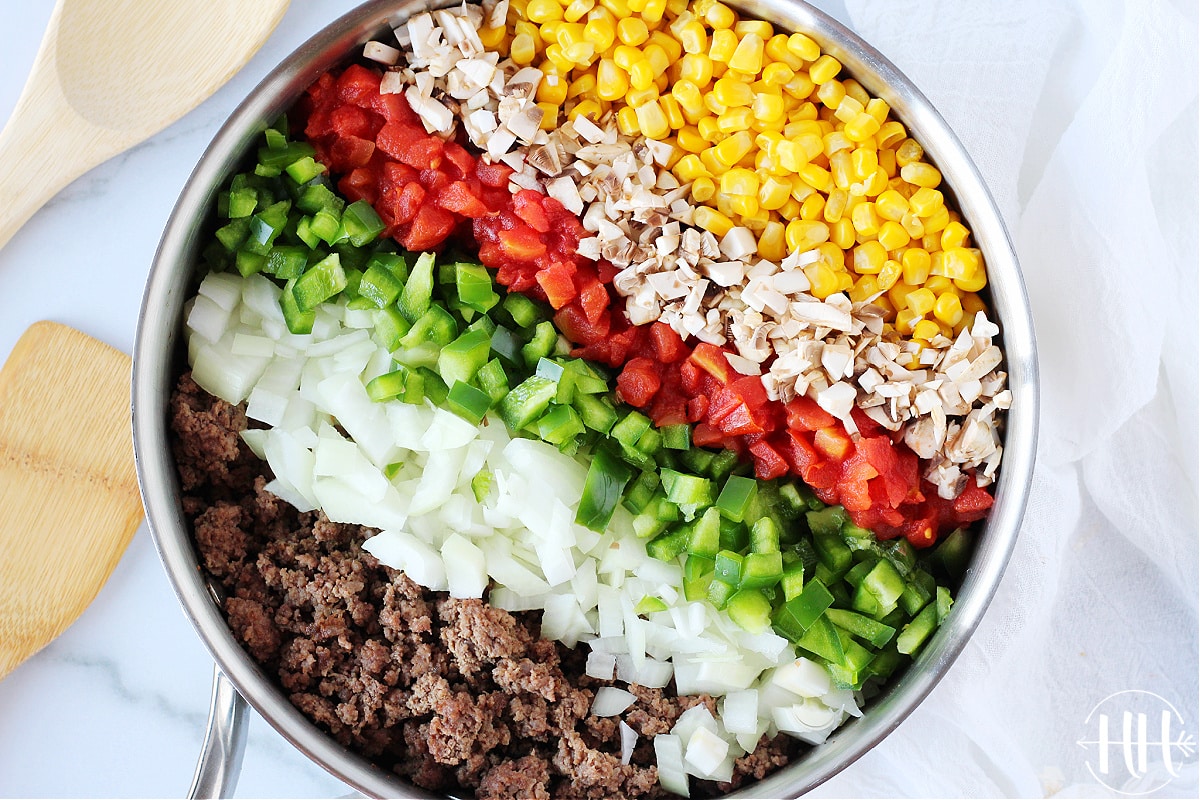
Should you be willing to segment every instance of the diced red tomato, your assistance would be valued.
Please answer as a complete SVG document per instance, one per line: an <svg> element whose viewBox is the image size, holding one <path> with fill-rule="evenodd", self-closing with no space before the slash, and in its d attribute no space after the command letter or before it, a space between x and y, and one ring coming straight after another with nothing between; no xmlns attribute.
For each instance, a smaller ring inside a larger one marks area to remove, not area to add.
<svg viewBox="0 0 1200 800"><path fill-rule="evenodd" d="M439 246L453 231L457 222L453 214L432 204L422 204L402 236L402 244L408 251L421 252Z"/></svg>
<svg viewBox="0 0 1200 800"><path fill-rule="evenodd" d="M786 404L787 422L788 427L799 430L814 431L834 425L836 420L833 416L819 406L816 401L801 394Z"/></svg>
<svg viewBox="0 0 1200 800"><path fill-rule="evenodd" d="M769 480L781 477L788 472L788 463L783 457L765 438L749 445L748 450L753 456L755 467L755 473L758 478L764 480Z"/></svg>
<svg viewBox="0 0 1200 800"><path fill-rule="evenodd" d="M674 363L686 357L689 352L683 340L677 332L668 325L661 322L653 322L650 327L650 337L657 360L664 364Z"/></svg>
<svg viewBox="0 0 1200 800"><path fill-rule="evenodd" d="M471 218L488 214L488 209L476 195L472 193L468 184L461 180L451 182L437 191L434 202L445 209L465 217Z"/></svg>
<svg viewBox="0 0 1200 800"><path fill-rule="evenodd" d="M725 356L725 351L714 345L704 342L699 342L689 357L690 360L723 383L729 383L732 375L732 370Z"/></svg>
<svg viewBox="0 0 1200 800"><path fill-rule="evenodd" d="M559 309L576 297L576 290L573 280L574 266L563 262L553 262L547 268L540 270L537 274L537 281L542 288L552 308Z"/></svg>
<svg viewBox="0 0 1200 800"><path fill-rule="evenodd" d="M854 444L840 425L830 425L814 431L813 441L814 447L826 458L844 462L854 448Z"/></svg>
<svg viewBox="0 0 1200 800"><path fill-rule="evenodd" d="M627 362L617 378L618 396L624 401L638 408L643 408L647 406L661 387L661 380L656 363L649 358L637 357Z"/></svg>

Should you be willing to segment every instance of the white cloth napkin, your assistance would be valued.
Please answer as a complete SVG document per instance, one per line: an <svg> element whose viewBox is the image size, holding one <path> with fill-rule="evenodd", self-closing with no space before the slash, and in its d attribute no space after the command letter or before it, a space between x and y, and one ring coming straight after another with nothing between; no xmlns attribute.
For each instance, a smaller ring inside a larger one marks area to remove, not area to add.
<svg viewBox="0 0 1200 800"><path fill-rule="evenodd" d="M852 27L899 66L940 110L976 161L1001 208L1018 251L1035 316L1042 384L1041 437L1033 490L1019 542L998 593L975 637L935 691L896 732L849 770L816 790L818 796L1122 796L1165 783L1153 796L1198 796L1195 749L1171 776L1153 748L1143 777L1129 775L1116 749L1109 775L1092 776L1098 759L1077 742L1097 736L1087 716L1107 695L1126 690L1153 692L1177 708L1185 720L1173 730L1198 737L1197 534L1197 8L1194 0L1106 0L982 2L845 0Z"/></svg>

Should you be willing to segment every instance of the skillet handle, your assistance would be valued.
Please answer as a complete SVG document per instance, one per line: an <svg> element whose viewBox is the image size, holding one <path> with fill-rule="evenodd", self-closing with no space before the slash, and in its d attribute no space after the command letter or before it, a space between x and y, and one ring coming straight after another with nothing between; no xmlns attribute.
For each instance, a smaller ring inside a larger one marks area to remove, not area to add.
<svg viewBox="0 0 1200 800"><path fill-rule="evenodd" d="M210 799L232 797L242 765L248 724L247 703L219 667L214 666L214 676L206 734L188 797Z"/></svg>

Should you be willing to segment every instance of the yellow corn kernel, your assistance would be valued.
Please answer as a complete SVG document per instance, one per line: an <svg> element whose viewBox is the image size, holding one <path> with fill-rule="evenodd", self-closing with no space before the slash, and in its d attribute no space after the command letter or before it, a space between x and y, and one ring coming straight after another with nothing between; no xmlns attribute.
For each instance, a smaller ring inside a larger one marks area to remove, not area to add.
<svg viewBox="0 0 1200 800"><path fill-rule="evenodd" d="M877 151L869 147L861 146L854 149L851 153L851 171L856 178L861 181L871 180L879 166L878 162Z"/></svg>
<svg viewBox="0 0 1200 800"><path fill-rule="evenodd" d="M969 230L959 222L953 220L942 230L940 240L941 247L943 251L947 251L948 255L950 250L963 250L966 254L970 251L965 251L964 247L970 235ZM956 252L955 255L964 259L967 257Z"/></svg>
<svg viewBox="0 0 1200 800"><path fill-rule="evenodd" d="M737 195L730 198L730 208L733 214L743 218L743 220L756 217L760 215L760 210L756 195L748 196ZM762 211L762 222L766 222L766 216L767 212Z"/></svg>
<svg viewBox="0 0 1200 800"><path fill-rule="evenodd" d="M683 112L691 119L698 119L705 115L706 111L703 95L697 86L689 80L684 79L676 82L672 88L671 94L679 104Z"/></svg>
<svg viewBox="0 0 1200 800"><path fill-rule="evenodd" d="M662 107L670 127L672 131L680 131L687 126L687 121L677 101L670 95L666 95L659 98L659 102Z"/></svg>
<svg viewBox="0 0 1200 800"><path fill-rule="evenodd" d="M880 123L870 114L864 111L845 125L844 130L845 135L853 141L858 142L862 142L873 136L880 129Z"/></svg>
<svg viewBox="0 0 1200 800"><path fill-rule="evenodd" d="M629 72L635 64L645 60L641 51L636 48L621 44L616 46L612 52L612 57L617 66Z"/></svg>
<svg viewBox="0 0 1200 800"><path fill-rule="evenodd" d="M666 0L646 0L645 6L640 12L644 20L649 24L657 25L662 19L666 11L667 4Z"/></svg>
<svg viewBox="0 0 1200 800"><path fill-rule="evenodd" d="M581 43L592 44L587 42L583 34L584 28L583 23L562 21L555 26L554 31L554 40L565 49L574 44Z"/></svg>
<svg viewBox="0 0 1200 800"><path fill-rule="evenodd" d="M625 0L627 6L630 12L639 13L645 9L648 0ZM617 14L614 10L614 14L619 18L626 15Z"/></svg>
<svg viewBox="0 0 1200 800"><path fill-rule="evenodd" d="M803 68L803 61L788 49L788 36L781 33L777 34L773 32L763 37L765 41L764 50L764 69L772 63L777 63L793 71Z"/></svg>
<svg viewBox="0 0 1200 800"><path fill-rule="evenodd" d="M795 99L801 101L806 101L813 92L815 85L806 72L794 72L793 77L782 87L785 93ZM815 106L810 105L811 109L806 111L806 118L815 118L816 114Z"/></svg>
<svg viewBox="0 0 1200 800"><path fill-rule="evenodd" d="M640 130L636 110L630 106L623 106L618 110L616 118L618 129L623 135L630 136L637 136Z"/></svg>
<svg viewBox="0 0 1200 800"><path fill-rule="evenodd" d="M908 137L896 146L896 154L897 162L901 167L920 161L924 154L923 149L920 144Z"/></svg>
<svg viewBox="0 0 1200 800"><path fill-rule="evenodd" d="M679 79L690 81L698 87L706 87L713 78L713 62L706 54L696 54L688 53L681 57L679 64Z"/></svg>
<svg viewBox="0 0 1200 800"><path fill-rule="evenodd" d="M897 221L887 220L880 224L879 229L876 235L878 242L889 252L898 250L905 247L909 244L911 237Z"/></svg>
<svg viewBox="0 0 1200 800"><path fill-rule="evenodd" d="M924 223L914 212L908 211L902 217L900 221L902 226L912 239L920 239L924 237L925 233Z"/></svg>
<svg viewBox="0 0 1200 800"><path fill-rule="evenodd" d="M595 59L595 51L594 47L590 42L582 41L578 41L567 45L561 45L564 58L578 67L585 68L590 66Z"/></svg>
<svg viewBox="0 0 1200 800"><path fill-rule="evenodd" d="M809 75L814 84L819 85L835 78L841 70L842 65L832 56L826 54L819 57L809 68ZM844 86L842 90L844 93Z"/></svg>
<svg viewBox="0 0 1200 800"><path fill-rule="evenodd" d="M716 2L711 5L704 14L704 19L712 29L732 29L737 21L735 13L727 6L720 2Z"/></svg>
<svg viewBox="0 0 1200 800"><path fill-rule="evenodd" d="M739 162L754 149L754 141L748 131L739 131L716 144L713 149L716 160L725 167L731 167Z"/></svg>
<svg viewBox="0 0 1200 800"><path fill-rule="evenodd" d="M635 109L649 102L659 99L659 93L656 86L652 85L645 89L631 89L626 96L626 104Z"/></svg>
<svg viewBox="0 0 1200 800"><path fill-rule="evenodd" d="M572 0L564 7L564 19L570 22L575 22L585 17L595 6L595 0Z"/></svg>
<svg viewBox="0 0 1200 800"><path fill-rule="evenodd" d="M522 66L529 66L537 56L537 48L532 37L525 33L520 33L514 37L510 47L510 56L514 62Z"/></svg>
<svg viewBox="0 0 1200 800"><path fill-rule="evenodd" d="M830 106L829 102L826 105L835 109L834 114L836 118L844 123L848 123L854 120L859 114L863 113L864 109L863 105L855 98L845 94L843 89L841 100ZM823 84L819 92L823 90L825 86L837 84L835 80L827 84Z"/></svg>
<svg viewBox="0 0 1200 800"><path fill-rule="evenodd" d="M911 162L901 167L900 174L905 181L916 186L928 188L936 188L941 182L941 173L933 166L923 162Z"/></svg>
<svg viewBox="0 0 1200 800"><path fill-rule="evenodd" d="M852 262L854 271L860 274L878 274L887 260L887 250L877 241L868 241L857 245L853 250L853 257Z"/></svg>
<svg viewBox="0 0 1200 800"><path fill-rule="evenodd" d="M849 215L844 215L839 219L831 224L831 232L830 241L843 250L849 251L854 245L857 240L857 233L854 228L851 219Z"/></svg>
<svg viewBox="0 0 1200 800"><path fill-rule="evenodd" d="M656 44L649 44L643 48L643 54L645 59L651 66L656 76L660 75L665 77L670 67L671 61L666 51L660 46Z"/></svg>
<svg viewBox="0 0 1200 800"><path fill-rule="evenodd" d="M936 297L933 291L926 287L923 287L909 292L906 297L906 302L908 309L919 316L923 316L933 310L936 301Z"/></svg>
<svg viewBox="0 0 1200 800"><path fill-rule="evenodd" d="M543 111L538 129L548 131L558 128L559 118L559 107L555 105L547 103L535 103Z"/></svg>
<svg viewBox="0 0 1200 800"><path fill-rule="evenodd" d="M823 152L827 158L831 158L837 153L841 151L853 149L855 147L855 143L849 140L842 131L836 130L824 135L821 139Z"/></svg>
<svg viewBox="0 0 1200 800"><path fill-rule="evenodd" d="M732 133L749 130L754 119L753 112L748 107L731 108L717 117L718 130L724 133Z"/></svg>
<svg viewBox="0 0 1200 800"><path fill-rule="evenodd" d="M895 151L892 149L878 149L878 155L879 163L889 181L897 175L897 168L895 156ZM876 138L878 142L878 134Z"/></svg>
<svg viewBox="0 0 1200 800"><path fill-rule="evenodd" d="M890 109L885 101L879 98L870 98L864 91L862 97L868 98L862 100L864 106L867 113L871 114L882 126L887 119L888 115Z"/></svg>
<svg viewBox="0 0 1200 800"><path fill-rule="evenodd" d="M665 114L656 99L637 107L635 111L639 129L648 138L660 140L669 136L671 130Z"/></svg>
<svg viewBox="0 0 1200 800"><path fill-rule="evenodd" d="M529 0L526 6L525 16L531 22L539 24L563 19L564 11L562 6L555 0Z"/></svg>
<svg viewBox="0 0 1200 800"><path fill-rule="evenodd" d="M851 176L850 155L848 150L840 150L832 155L829 159L830 169L834 185L839 189L848 190L852 181Z"/></svg>
<svg viewBox="0 0 1200 800"><path fill-rule="evenodd" d="M761 78L764 84L775 87L784 87L795 75L794 71L785 64L778 62L772 62L764 67L761 74Z"/></svg>
<svg viewBox="0 0 1200 800"><path fill-rule="evenodd" d="M697 122L697 129L701 137L706 141L714 145L721 142L728 137L717 129L717 117L709 115L702 118ZM724 161L719 162L723 171L738 160L736 159L725 165Z"/></svg>
<svg viewBox="0 0 1200 800"><path fill-rule="evenodd" d="M550 65L542 64L543 76L536 93L536 101L549 103L560 107L567 98L568 83L556 69L545 69Z"/></svg>
<svg viewBox="0 0 1200 800"><path fill-rule="evenodd" d="M846 292L853 287L855 278L852 274L846 271L839 272L835 271L838 283L837 284L837 291L842 292Z"/></svg>
<svg viewBox="0 0 1200 800"><path fill-rule="evenodd" d="M507 32L504 24L497 27L482 27L479 32L480 41L487 50L498 50L503 42Z"/></svg>
<svg viewBox="0 0 1200 800"><path fill-rule="evenodd" d="M616 32L617 38L625 45L636 47L646 42L649 38L650 33L644 21L639 17L628 17L617 21Z"/></svg>
<svg viewBox="0 0 1200 800"><path fill-rule="evenodd" d="M788 37L787 48L792 54L805 61L810 62L816 62L821 56L819 45L812 39L805 35L800 33L793 33Z"/></svg>
<svg viewBox="0 0 1200 800"><path fill-rule="evenodd" d="M788 251L785 240L785 228L781 222L773 220L767 221L759 235L757 252L760 257L769 261L777 263L787 256Z"/></svg>
<svg viewBox="0 0 1200 800"><path fill-rule="evenodd" d="M962 304L959 297L952 292L945 292L938 296L933 309L934 316L939 320L951 326L957 325L964 315Z"/></svg>
<svg viewBox="0 0 1200 800"><path fill-rule="evenodd" d="M741 37L748 35L755 35L762 39L764 43L774 35L774 28L772 24L763 20L751 19L741 19L736 22L733 27L734 32Z"/></svg>
<svg viewBox="0 0 1200 800"><path fill-rule="evenodd" d="M728 65L736 50L738 42L738 38L732 30L726 29L716 29L712 34L709 51L709 56L713 61Z"/></svg>
<svg viewBox="0 0 1200 800"><path fill-rule="evenodd" d="M789 181L782 180L775 176L770 176L761 182L758 194L758 200L760 207L769 211L775 211L781 209L786 203L790 197L791 191L791 185Z"/></svg>
<svg viewBox="0 0 1200 800"><path fill-rule="evenodd" d="M798 149L798 157L803 164L816 159L824 153L825 143L823 138L819 133L809 132L804 132L794 136L792 140Z"/></svg>
<svg viewBox="0 0 1200 800"><path fill-rule="evenodd" d="M685 153L678 161L672 171L679 180L683 182L693 181L701 177L706 177L711 178L712 176L708 169L704 166L698 155L694 153Z"/></svg>
<svg viewBox="0 0 1200 800"><path fill-rule="evenodd" d="M833 183L832 176L829 171L813 163L807 163L796 172L803 181L818 191L828 191Z"/></svg>
<svg viewBox="0 0 1200 800"><path fill-rule="evenodd" d="M922 320L921 315L917 314L910 309L905 308L898 311L895 322L895 326L898 331L903 334L911 335L915 325Z"/></svg>
<svg viewBox="0 0 1200 800"><path fill-rule="evenodd" d="M923 249L910 247L903 252L901 259L904 280L908 285L919 286L924 284L930 276L931 268L931 258L929 253Z"/></svg>
<svg viewBox="0 0 1200 800"><path fill-rule="evenodd" d="M879 292L878 281L876 277L872 275L863 275L856 281L848 293L852 302L860 303L865 302Z"/></svg>
<svg viewBox="0 0 1200 800"><path fill-rule="evenodd" d="M830 227L821 221L799 220L794 219L787 224L785 231L785 239L789 252L799 251L803 252L811 249L829 240L830 236Z"/></svg>
<svg viewBox="0 0 1200 800"><path fill-rule="evenodd" d="M597 96L602 100L610 102L624 98L628 92L629 86L627 73L617 65L612 59L603 58L598 61L596 72L596 82L595 87Z"/></svg>
<svg viewBox="0 0 1200 800"><path fill-rule="evenodd" d="M892 259L887 259L884 263L880 271L877 275L877 286L879 291L886 291L895 286L902 274L902 268L899 262Z"/></svg>
<svg viewBox="0 0 1200 800"><path fill-rule="evenodd" d="M880 149L891 149L905 139L906 133L903 124L895 120L890 120L882 123L876 135L878 145Z"/></svg>
<svg viewBox="0 0 1200 800"><path fill-rule="evenodd" d="M876 197L876 211L882 219L899 222L909 210L909 201L897 192L889 189L882 192Z"/></svg>
<svg viewBox="0 0 1200 800"><path fill-rule="evenodd" d="M629 71L629 82L631 87L635 90L645 90L655 86L655 74L652 66L646 59L639 59L631 64Z"/></svg>
<svg viewBox="0 0 1200 800"><path fill-rule="evenodd" d="M766 131L758 134L754 139L755 144L760 150L768 152L773 158L775 154L775 149L783 139L782 133L774 131Z"/></svg>
<svg viewBox="0 0 1200 800"><path fill-rule="evenodd" d="M822 214L823 218L826 222L833 223L841 219L846 212L849 197L847 192L838 188L834 188L827 193ZM820 191L820 187L814 187Z"/></svg>
<svg viewBox="0 0 1200 800"><path fill-rule="evenodd" d="M928 342L936 336L940 334L941 330L937 322L927 319L922 319L914 322L912 332L912 338L922 340Z"/></svg>
<svg viewBox="0 0 1200 800"><path fill-rule="evenodd" d="M568 74L574 69L575 65L571 60L567 58L560 45L556 43L547 45L544 52L544 56L553 66L556 72L562 75ZM566 83L564 79L564 93Z"/></svg>
<svg viewBox="0 0 1200 800"><path fill-rule="evenodd" d="M978 251L959 246L953 246L943 250L936 261L936 269L931 269L932 274L949 278L954 280L972 277L981 264L981 260ZM942 234L944 242L949 228Z"/></svg>
<svg viewBox="0 0 1200 800"><path fill-rule="evenodd" d="M801 202L799 213L799 218L803 220L821 220L825 204L825 197L821 193L813 192Z"/></svg>
<svg viewBox="0 0 1200 800"><path fill-rule="evenodd" d="M716 187L715 183L711 178L702 176L693 180L690 191L692 200L698 203L704 203L709 201L716 192Z"/></svg>
<svg viewBox="0 0 1200 800"><path fill-rule="evenodd" d="M717 210L704 206L695 208L693 219L694 224L710 232L719 237L723 237L734 226L729 217Z"/></svg>
<svg viewBox="0 0 1200 800"><path fill-rule="evenodd" d="M544 45L557 44L557 36L560 24L562 24L561 20L542 23L537 29L537 36Z"/></svg>
<svg viewBox="0 0 1200 800"><path fill-rule="evenodd" d="M816 91L817 97L826 109L837 109L845 99L845 92L843 84L839 81L835 80L830 80L816 85Z"/></svg>
<svg viewBox="0 0 1200 800"><path fill-rule="evenodd" d="M587 72L570 82L568 86L568 99L579 97L584 94L591 96L597 95L597 79L595 74Z"/></svg>
<svg viewBox="0 0 1200 800"><path fill-rule="evenodd" d="M612 19L602 18L590 18L584 27L584 38L593 44L597 52L606 53L613 45L616 39L616 29Z"/></svg>
<svg viewBox="0 0 1200 800"><path fill-rule="evenodd" d="M715 82L712 93L717 102L726 107L749 106L754 102L754 92L750 85L730 78L721 78Z"/></svg>
<svg viewBox="0 0 1200 800"><path fill-rule="evenodd" d="M742 37L728 63L730 69L750 75L756 75L762 70L763 62L765 41L761 36L755 33L746 33Z"/></svg>
<svg viewBox="0 0 1200 800"><path fill-rule="evenodd" d="M963 292L977 292L982 290L987 284L987 279L986 270L981 266L972 275L959 279L955 279L953 283L955 287Z"/></svg>
<svg viewBox="0 0 1200 800"><path fill-rule="evenodd" d="M777 215L781 220L794 220L798 217L801 203L791 196L785 203L783 207L778 210Z"/></svg>
<svg viewBox="0 0 1200 800"><path fill-rule="evenodd" d="M721 191L725 193L744 196L757 195L760 184L759 178L753 171L742 168L733 168L721 176Z"/></svg>
<svg viewBox="0 0 1200 800"><path fill-rule="evenodd" d="M926 219L922 219L926 238L930 238L934 241L925 247L931 251L941 249L940 234L951 222L950 212L944 205Z"/></svg>
<svg viewBox="0 0 1200 800"><path fill-rule="evenodd" d="M572 120L579 116L584 116L588 117L594 122L598 120L603 114L603 110L597 101L592 99L588 99L576 104L567 114L567 119Z"/></svg>
<svg viewBox="0 0 1200 800"><path fill-rule="evenodd" d="M706 52L709 45L706 31L702 23L693 17L689 17L687 20L677 25L673 23L671 27L672 32L681 45L684 52L691 54L701 54Z"/></svg>
<svg viewBox="0 0 1200 800"><path fill-rule="evenodd" d="M721 102L715 92L708 92L703 95L705 106L709 112L715 116L719 116L730 108Z"/></svg>
<svg viewBox="0 0 1200 800"><path fill-rule="evenodd" d="M956 291L952 280L944 275L938 274L940 267L937 262L941 255L935 252L931 257L931 276L925 281L924 288L930 289L936 296L948 291Z"/></svg>
<svg viewBox="0 0 1200 800"><path fill-rule="evenodd" d="M810 282L810 293L815 297L823 300L838 291L839 282L837 276L830 267L822 263L814 263L806 266L803 270Z"/></svg>
<svg viewBox="0 0 1200 800"><path fill-rule="evenodd" d="M631 15L631 10L627 0L599 0L600 4L612 14L614 18L623 18Z"/></svg>
<svg viewBox="0 0 1200 800"><path fill-rule="evenodd" d="M652 45L656 45L663 50L667 57L668 63L673 64L679 61L684 52L682 45L671 35L661 30L652 30L648 42Z"/></svg>
<svg viewBox="0 0 1200 800"><path fill-rule="evenodd" d="M944 199L942 194L939 190L928 187L922 187L915 190L909 200L909 204L914 212L920 217L930 217L944 206Z"/></svg>

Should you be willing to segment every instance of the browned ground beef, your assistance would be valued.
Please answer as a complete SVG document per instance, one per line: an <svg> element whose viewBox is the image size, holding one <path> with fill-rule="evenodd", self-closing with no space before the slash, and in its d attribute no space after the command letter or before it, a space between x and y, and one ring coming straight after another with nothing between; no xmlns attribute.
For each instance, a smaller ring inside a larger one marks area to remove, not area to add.
<svg viewBox="0 0 1200 800"><path fill-rule="evenodd" d="M459 600L421 588L401 573L380 564L360 546L373 530L331 522L318 512L301 513L264 490L269 469L248 450L237 433L247 426L243 410L211 397L184 374L171 401L174 448L183 490L183 507L192 524L203 565L226 591L225 611L231 628L251 655L276 677L293 704L341 743L427 789L449 791L465 787L481 798L579 798L662 797L653 757L652 736L669 731L680 712L700 702L716 710L712 697L675 697L671 691L631 687L639 699L623 717L640 735L631 765L621 765L618 721L588 714L597 681L584 675L585 647L572 650L539 638L537 615L507 613L476 600ZM794 757L800 745L789 737L780 737L737 762L734 784L763 777ZM695 781L694 795L718 795L732 786Z"/></svg>

